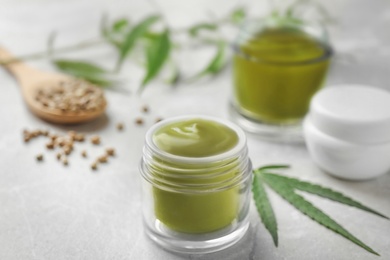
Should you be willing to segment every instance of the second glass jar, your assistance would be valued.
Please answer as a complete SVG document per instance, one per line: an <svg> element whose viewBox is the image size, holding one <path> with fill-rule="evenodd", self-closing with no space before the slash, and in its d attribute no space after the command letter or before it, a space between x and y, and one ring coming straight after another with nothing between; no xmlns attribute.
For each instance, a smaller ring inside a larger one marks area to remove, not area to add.
<svg viewBox="0 0 390 260"><path fill-rule="evenodd" d="M234 45L233 74L233 94L231 110L234 119L247 131L257 133L266 138L277 139L288 139L299 138L299 130L301 121L307 112L311 98L322 85L328 70L332 50L328 42L326 31L319 25L308 25L285 21L265 20L248 22L240 32Z"/></svg>

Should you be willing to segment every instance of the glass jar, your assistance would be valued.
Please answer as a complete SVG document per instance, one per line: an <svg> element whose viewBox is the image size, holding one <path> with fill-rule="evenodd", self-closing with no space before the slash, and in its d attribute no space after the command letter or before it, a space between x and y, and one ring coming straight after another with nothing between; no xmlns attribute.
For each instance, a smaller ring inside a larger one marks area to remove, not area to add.
<svg viewBox="0 0 390 260"><path fill-rule="evenodd" d="M165 120L155 125L147 132L143 155L140 166L140 171L142 178L144 224L146 233L151 239L164 248L173 251L191 253L204 253L218 251L233 244L243 237L249 225L248 216L250 201L250 190L252 178L252 166L248 156L245 133L238 127L227 121L217 118L202 116L186 116ZM179 156L163 150L157 145L154 137L159 130L166 126L195 119L206 120L226 127L234 132L238 138L236 144L228 150L221 153L205 157Z"/></svg>
<svg viewBox="0 0 390 260"><path fill-rule="evenodd" d="M319 25L311 25L293 22L286 20L268 20L253 21L246 24L240 32L234 45L233 72L233 98L231 104L231 114L234 120L247 131L258 134L267 139L291 141L302 141L301 122L308 110L310 99L322 85L327 73L332 52L325 29Z"/></svg>

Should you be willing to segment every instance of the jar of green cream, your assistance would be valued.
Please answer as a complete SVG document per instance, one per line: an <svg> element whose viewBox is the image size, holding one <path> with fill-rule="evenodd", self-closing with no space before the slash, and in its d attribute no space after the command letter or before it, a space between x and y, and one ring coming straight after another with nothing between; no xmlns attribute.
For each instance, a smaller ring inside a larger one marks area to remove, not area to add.
<svg viewBox="0 0 390 260"><path fill-rule="evenodd" d="M233 65L233 94L231 112L234 120L247 131L255 133L267 139L286 141L302 141L301 128L301 123L309 108L310 99L322 85L328 69L332 52L326 32L322 26L318 25L297 23L289 20L281 20L266 19L247 22L241 30L233 46L234 50Z"/></svg>
<svg viewBox="0 0 390 260"><path fill-rule="evenodd" d="M228 121L217 118L205 116L184 116L165 120L153 126L147 133L140 168L142 178L143 202L143 212L146 234L159 245L171 251L193 253L204 253L218 251L235 243L244 235L249 225L248 218L252 166L248 156L245 134L240 128Z"/></svg>

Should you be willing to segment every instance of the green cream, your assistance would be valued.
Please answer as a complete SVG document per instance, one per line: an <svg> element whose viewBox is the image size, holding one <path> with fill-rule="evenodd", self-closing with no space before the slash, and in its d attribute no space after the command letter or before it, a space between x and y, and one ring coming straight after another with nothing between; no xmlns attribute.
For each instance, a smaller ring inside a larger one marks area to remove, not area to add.
<svg viewBox="0 0 390 260"><path fill-rule="evenodd" d="M186 157L206 157L220 154L229 150L237 144L238 140L237 134L231 129L217 122L200 119L192 119L171 124L164 126L154 133L153 138L154 143L162 150L171 154L174 155Z"/></svg>
<svg viewBox="0 0 390 260"><path fill-rule="evenodd" d="M190 163L161 160L154 159L165 166L156 167L152 173L160 182L167 181L164 185L165 188L154 187L153 191L155 215L162 223L173 230L186 233L205 233L215 231L228 226L237 218L238 211L239 195L237 187L217 190L226 186L238 173L238 169L230 166L224 170L228 162L237 163L231 159L222 161L203 163ZM169 154L190 159L195 158L205 158L227 152L238 144L238 136L236 132L223 124L213 121L201 119L191 119L182 121L170 123L158 129L153 135L153 142L159 149ZM175 190L178 186L182 187L199 185L195 192L193 188L190 192L182 192ZM213 185L214 191L210 192L208 185Z"/></svg>
<svg viewBox="0 0 390 260"><path fill-rule="evenodd" d="M302 119L308 110L310 99L321 86L329 66L330 49L326 46L300 30L289 28L271 28L254 35L237 47L237 52L234 58L234 92L236 105L242 114L255 120L273 124L285 124L294 123Z"/></svg>

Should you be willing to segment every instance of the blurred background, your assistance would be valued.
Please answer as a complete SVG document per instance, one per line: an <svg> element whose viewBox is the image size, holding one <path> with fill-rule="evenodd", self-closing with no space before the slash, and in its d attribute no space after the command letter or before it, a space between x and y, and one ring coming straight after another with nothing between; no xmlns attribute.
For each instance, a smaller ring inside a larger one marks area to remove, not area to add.
<svg viewBox="0 0 390 260"><path fill-rule="evenodd" d="M232 69L228 61L226 68L195 81L184 81L173 87L165 82L171 71L168 65L159 77L149 82L141 96L136 95L145 74L143 52L137 49L115 77L122 83L106 92L109 106L105 117L86 125L77 126L75 130L88 134L98 134L117 148L119 158L98 174L92 174L88 166L76 158L67 169L51 158L39 167L34 159L40 148L34 145L26 147L21 140L21 131L25 128L49 128L55 131L65 132L73 128L48 124L29 113L22 99L17 84L5 70L0 70L0 220L0 259L184 259L154 246L142 236L138 166L142 151L144 134L157 117L168 117L186 114L203 114L228 118L228 104L232 94ZM214 23L242 6L246 18L258 18L269 14L272 9L290 1L252 0L77 0L0 0L0 46L18 56L25 57L28 64L42 70L58 71L49 59L73 59L89 61L111 71L115 68L119 52L110 44L99 44L58 54L56 50L101 38L102 16L110 24L124 17L135 24L149 15L160 14L171 31L179 31L201 23ZM390 90L390 0L318 0L321 9L308 8L307 18L317 20L323 10L331 18L326 24L335 53L325 85L348 83L366 84ZM213 255L185 256L188 259L379 259L314 223L272 193L270 197L277 210L281 240L279 248L275 248L269 235L261 223L253 205L249 216L253 227L244 240L234 247ZM304 145L289 145L269 143L250 135L248 144L251 158L255 166L280 162L295 165L288 174L308 179L342 191L389 215L388 191L389 175L364 183L340 181L325 174L312 162ZM382 254L383 259L390 259L389 225L385 220L309 196L318 205ZM217 51L214 45L202 47L187 37L176 36L175 40L182 45L180 55L174 56L180 68L182 77L188 79L206 67ZM223 27L218 35L230 43L234 41L240 28L240 23ZM140 107L146 103L151 108L142 128L134 125L134 121L140 114ZM114 126L118 122L126 122L126 131L120 136ZM231 55L231 48L226 48L227 60ZM54 56L48 57L50 47L54 52ZM305 5L308 1L298 1Z"/></svg>

